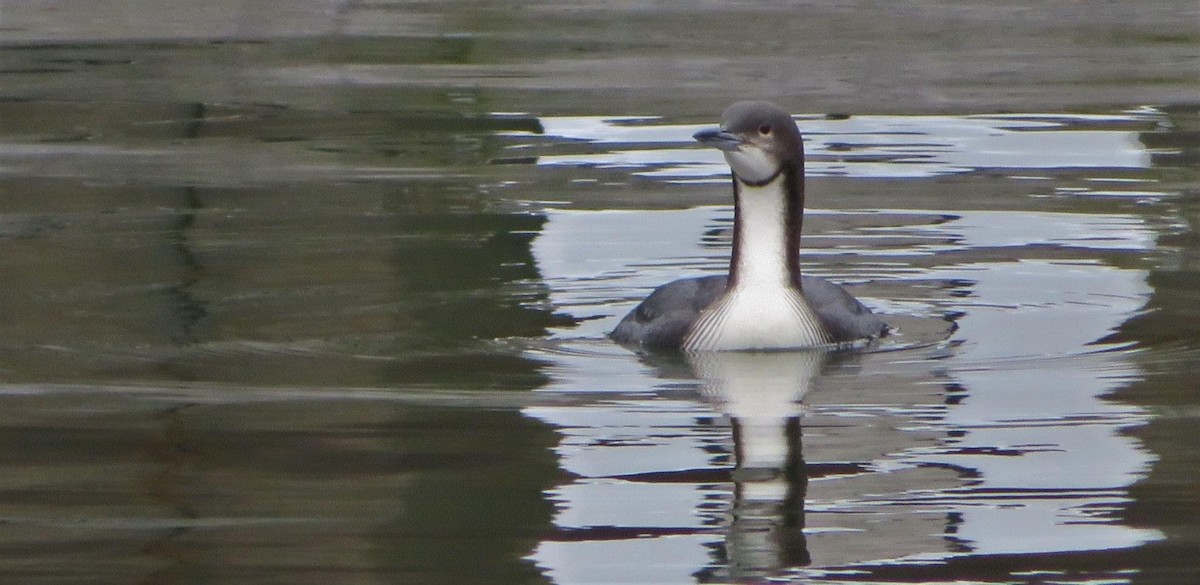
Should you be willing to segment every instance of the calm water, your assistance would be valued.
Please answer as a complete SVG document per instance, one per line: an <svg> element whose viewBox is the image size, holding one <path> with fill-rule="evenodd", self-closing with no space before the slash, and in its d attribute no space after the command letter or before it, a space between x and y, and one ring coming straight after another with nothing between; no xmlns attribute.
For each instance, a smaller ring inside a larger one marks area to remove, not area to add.
<svg viewBox="0 0 1200 585"><path fill-rule="evenodd" d="M20 583L1190 583L1200 577L1198 378L1200 374L1200 49L1194 5L1166 1L1061 15L1036 3L999 9L970 3L882 14L848 3L800 6L525 3L181 3L177 8L132 0L98 17L89 3L0 2L0 432L0 578ZM804 269L844 284L899 331L861 353L710 356L695 362L633 355L603 335L658 283L725 269L732 223L727 170L719 154L689 139L749 89L795 111L810 157ZM768 24L805 32L767 44L751 32Z"/></svg>

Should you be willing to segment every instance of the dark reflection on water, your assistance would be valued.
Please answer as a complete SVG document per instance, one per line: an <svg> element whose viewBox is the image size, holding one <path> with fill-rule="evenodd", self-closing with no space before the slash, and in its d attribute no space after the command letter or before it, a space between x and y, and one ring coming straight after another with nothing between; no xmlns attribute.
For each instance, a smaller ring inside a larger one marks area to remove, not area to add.
<svg viewBox="0 0 1200 585"><path fill-rule="evenodd" d="M856 582L1188 582L1196 573L1195 374L1198 357L1197 135L1191 22L1169 1L1109 6L1082 14L977 5L860 11L848 7L583 5L266 2L221 1L166 8L134 2L99 12L89 3L1 3L0 12L0 399L0 574L5 582L72 583ZM813 159L805 266L844 283L899 328L899 335L866 353L816 360L740 355L692 364L644 361L604 341L602 332L657 283L723 269L731 220L723 163L688 138L748 87L797 111ZM742 42L733 24L801 31L785 43ZM844 46L846 29L887 41Z"/></svg>
<svg viewBox="0 0 1200 585"><path fill-rule="evenodd" d="M180 400L139 400L97 393L38 393L5 397L3 511L5 526L0 574L12 582L323 582L331 573L353 580L382 573L402 582L526 581L535 577L531 567L516 560L529 549L522 536L536 534L548 519L549 507L539 494L554 474L554 462L545 448L551 436L510 411L479 411L338 400L213 404Z"/></svg>
<svg viewBox="0 0 1200 585"><path fill-rule="evenodd" d="M535 371L486 347L487 339L514 335L538 337L555 320L545 313L526 309L545 298L530 264L528 242L543 221L538 216L464 209L448 214L420 208L416 194L370 188L328 197L323 187L221 190L186 187L174 191L144 190L149 209L132 209L130 188L92 188L86 196L100 200L92 211L49 211L78 203L77 184L56 182L8 185L21 198L37 199L48 211L9 216L14 228L28 233L7 239L5 313L19 317L9 326L7 376L9 381L201 380L242 383L358 386L397 383L454 383L463 373L448 364L474 353L473 369L489 371L492 385L534 387L539 379ZM302 207L292 203L297 196L311 201ZM437 193L435 184L421 188Z"/></svg>

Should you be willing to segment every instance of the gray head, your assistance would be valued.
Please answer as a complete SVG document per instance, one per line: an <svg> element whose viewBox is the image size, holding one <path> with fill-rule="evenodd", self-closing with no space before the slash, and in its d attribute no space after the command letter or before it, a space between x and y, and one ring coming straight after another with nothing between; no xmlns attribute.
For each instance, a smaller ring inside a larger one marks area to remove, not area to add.
<svg viewBox="0 0 1200 585"><path fill-rule="evenodd" d="M762 185L771 181L787 168L801 169L803 164L802 138L794 121L788 113L774 104L764 101L741 101L729 106L722 115L720 129L706 130L695 133L694 138L704 144L720 149L723 153L735 176L743 182L752 185Z"/></svg>

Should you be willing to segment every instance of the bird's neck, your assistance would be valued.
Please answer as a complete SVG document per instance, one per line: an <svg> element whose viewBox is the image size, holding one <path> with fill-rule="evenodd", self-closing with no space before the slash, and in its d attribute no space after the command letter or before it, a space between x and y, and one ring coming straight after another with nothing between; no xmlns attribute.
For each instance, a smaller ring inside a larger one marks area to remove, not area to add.
<svg viewBox="0 0 1200 585"><path fill-rule="evenodd" d="M800 276L799 251L804 195L802 170L786 169L769 182L759 185L750 185L734 177L735 205L734 234L730 268L730 287L787 287L798 286Z"/></svg>
<svg viewBox="0 0 1200 585"><path fill-rule="evenodd" d="M798 252L803 196L802 188L796 175L786 171L761 185L751 185L735 179L736 200L734 242L729 281L723 294L705 309L691 326L681 347L687 352L790 349L819 346L830 342L830 335L800 290Z"/></svg>

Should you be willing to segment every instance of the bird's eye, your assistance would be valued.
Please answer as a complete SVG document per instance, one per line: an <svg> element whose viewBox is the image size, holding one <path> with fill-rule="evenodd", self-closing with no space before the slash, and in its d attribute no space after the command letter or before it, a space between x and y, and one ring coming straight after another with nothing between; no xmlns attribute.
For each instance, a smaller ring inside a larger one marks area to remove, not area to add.
<svg viewBox="0 0 1200 585"><path fill-rule="evenodd" d="M760 134L764 136L770 135L772 129L770 125L763 125L758 128Z"/></svg>

